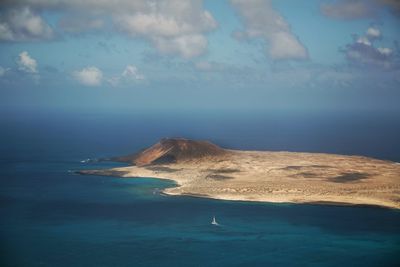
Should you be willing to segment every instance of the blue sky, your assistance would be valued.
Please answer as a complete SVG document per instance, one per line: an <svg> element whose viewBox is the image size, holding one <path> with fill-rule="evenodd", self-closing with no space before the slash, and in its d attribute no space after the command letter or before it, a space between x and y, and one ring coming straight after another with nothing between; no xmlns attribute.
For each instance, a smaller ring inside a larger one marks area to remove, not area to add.
<svg viewBox="0 0 400 267"><path fill-rule="evenodd" d="M296 110L300 109L323 110L387 110L398 112L400 76L399 48L400 4L394 0L315 0L293 1L286 0L176 1L139 1L117 0L113 1L43 0L17 0L0 2L0 104L4 110L38 109L52 109L73 110L79 109L108 110L210 110L215 109L238 110Z"/></svg>

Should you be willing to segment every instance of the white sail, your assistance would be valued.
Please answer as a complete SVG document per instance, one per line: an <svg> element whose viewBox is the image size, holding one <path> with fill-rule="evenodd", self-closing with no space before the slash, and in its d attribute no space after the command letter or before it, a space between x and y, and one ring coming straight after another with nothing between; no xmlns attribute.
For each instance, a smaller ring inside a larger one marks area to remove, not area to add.
<svg viewBox="0 0 400 267"><path fill-rule="evenodd" d="M214 215L212 222L210 223L213 225L219 225L216 220Z"/></svg>

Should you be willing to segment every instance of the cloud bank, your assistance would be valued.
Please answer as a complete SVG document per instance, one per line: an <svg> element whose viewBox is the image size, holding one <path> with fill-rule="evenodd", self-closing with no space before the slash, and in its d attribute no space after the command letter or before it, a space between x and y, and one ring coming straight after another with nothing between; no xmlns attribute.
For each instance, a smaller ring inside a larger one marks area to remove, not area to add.
<svg viewBox="0 0 400 267"><path fill-rule="evenodd" d="M44 11L53 10L60 12L63 16L57 24L60 29L68 33L82 33L86 31L101 30L106 30L107 26L103 18L111 15L111 28L117 29L121 33L134 38L142 38L148 41L162 54L178 55L187 58L193 58L205 53L208 45L206 34L216 28L217 24L211 13L203 8L202 0L190 0L186 1L174 0L165 0L155 1L137 0L133 1L129 0L100 1L90 0L83 1L73 0L24 0L5 0L0 3L0 8L6 11L0 14L0 41L28 41L53 38L53 30L39 14Z"/></svg>

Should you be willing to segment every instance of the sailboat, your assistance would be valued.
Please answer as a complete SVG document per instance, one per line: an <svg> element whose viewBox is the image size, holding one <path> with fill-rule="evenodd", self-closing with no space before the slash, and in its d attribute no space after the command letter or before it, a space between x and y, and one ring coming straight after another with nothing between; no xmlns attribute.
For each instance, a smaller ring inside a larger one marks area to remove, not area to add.
<svg viewBox="0 0 400 267"><path fill-rule="evenodd" d="M215 216L213 216L213 220L212 220L211 224L214 225L218 226L220 224L216 221Z"/></svg>

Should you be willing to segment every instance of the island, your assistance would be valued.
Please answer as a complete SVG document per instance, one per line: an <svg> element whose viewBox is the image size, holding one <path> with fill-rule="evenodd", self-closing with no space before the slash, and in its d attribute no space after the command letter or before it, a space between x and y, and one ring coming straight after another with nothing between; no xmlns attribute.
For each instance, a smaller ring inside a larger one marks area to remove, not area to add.
<svg viewBox="0 0 400 267"><path fill-rule="evenodd" d="M81 170L79 174L114 176L128 178L141 177L165 179L176 181L175 187L165 189L163 193L170 195L186 195L227 200L254 201L289 203L308 203L346 205L370 205L400 209L400 163L359 156L338 155L334 154L275 151L248 151L224 149L207 141L199 141L180 138L164 138L154 145L140 152L130 155L112 158L109 160L129 163L131 166L100 170Z"/></svg>

